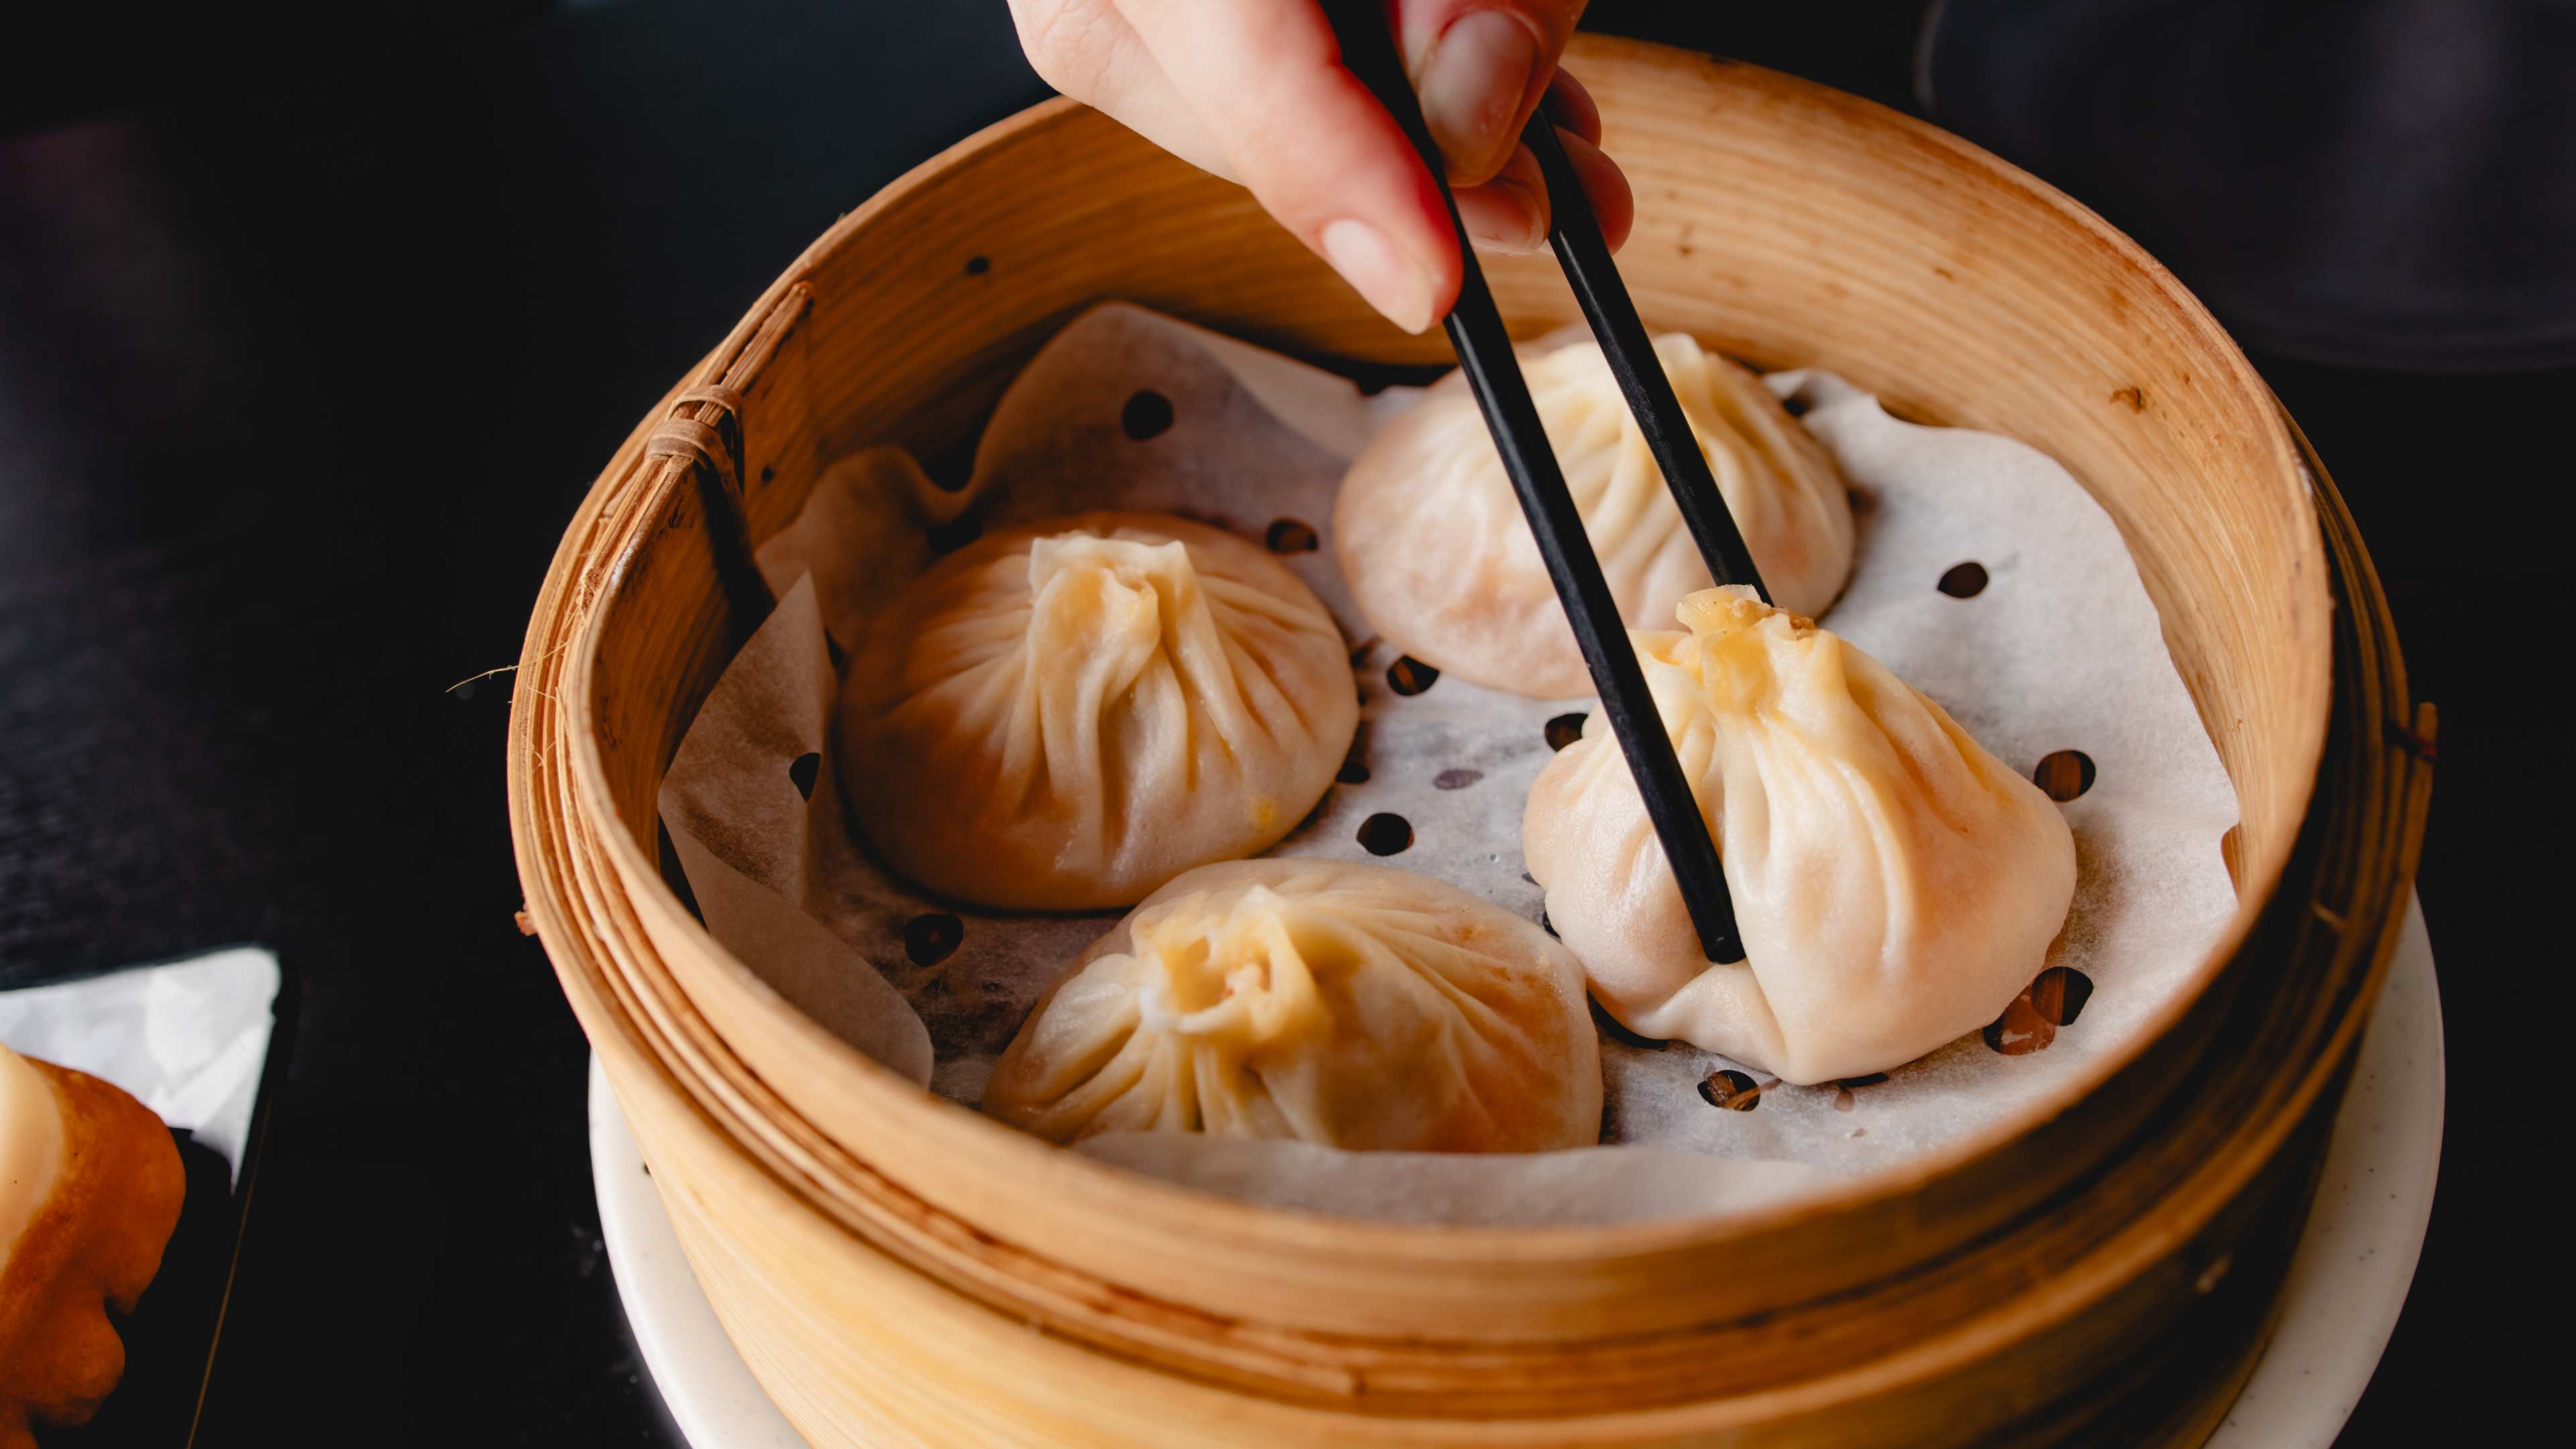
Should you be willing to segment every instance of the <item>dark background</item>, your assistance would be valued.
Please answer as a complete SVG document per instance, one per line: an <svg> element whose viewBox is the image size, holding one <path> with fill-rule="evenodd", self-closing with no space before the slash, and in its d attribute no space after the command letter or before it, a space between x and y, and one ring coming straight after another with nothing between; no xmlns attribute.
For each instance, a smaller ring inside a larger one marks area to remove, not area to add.
<svg viewBox="0 0 2576 1449"><path fill-rule="evenodd" d="M583 1043L536 944L519 936L501 779L508 677L448 687L513 660L541 574L583 489L638 416L817 232L917 160L1045 94L1019 56L1000 0L894 5L855 0L347 0L327 7L100 4L0 31L0 987L248 940L272 945L301 976L293 1044L204 1416L205 1442L673 1442L625 1327L600 1243L584 1142ZM2549 1053L2565 996L2563 931L2545 930L2572 796L2562 668L2572 384L2567 5L2458 2L2484 23L2425 26L2423 4L2167 5L2143 32L2130 3L1953 4L1920 58L1921 0L1841 0L1787 7L1597 2L1593 25L1722 50L1918 110L1918 58L1945 120L2068 185L2157 248L2235 325L2338 476L2391 591L2417 689L2443 707L2435 811L2420 884L2447 987L2451 1111L2433 1227L2405 1317L2344 1442L2505 1423L2539 1401L2563 1341L2564 1249L2536 1169L2567 1149Z"/></svg>

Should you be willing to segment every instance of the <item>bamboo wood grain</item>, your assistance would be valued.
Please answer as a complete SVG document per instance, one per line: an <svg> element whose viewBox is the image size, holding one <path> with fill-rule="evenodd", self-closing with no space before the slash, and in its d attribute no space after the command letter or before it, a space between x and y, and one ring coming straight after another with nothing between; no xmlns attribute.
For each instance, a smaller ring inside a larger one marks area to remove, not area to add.
<svg viewBox="0 0 2576 1449"><path fill-rule="evenodd" d="M2105 1064L2082 1093L1901 1173L1754 1219L1536 1231L1414 1229L1264 1211L1148 1183L1024 1138L878 1070L795 1012L706 936L657 872L652 801L673 746L724 663L730 621L689 466L641 450L664 415L714 422L712 405L666 401L630 438L576 517L533 615L511 737L512 820L532 917L638 1131L700 1275L761 1380L816 1443L849 1442L866 1425L941 1442L1688 1442L2050 1442L2146 1384L2197 1373L2205 1390L2251 1359L2160 1344L2259 1342L2268 1289L2218 1331L2196 1287L2222 1257L2256 1261L2304 1176L2394 935L2429 784L2423 755L2390 742L2432 730L2407 693L2377 584L2323 473L2228 339L2161 269L2080 207L1972 147L1863 102L1764 71L1588 38L1577 53L1640 195L1640 229L1621 261L1645 313L1763 363L1832 365L1910 415L2011 433L2066 461L2122 527L2245 810L2235 859L2246 902L2194 995L2133 1058ZM1389 330L1244 198L1081 109L1055 102L993 128L901 179L818 240L689 379L743 391L743 507L756 538L788 522L825 462L858 444L893 441L931 456L967 437L1020 361L1081 305L1119 295L1303 353L1418 362L1437 345ZM1560 279L1540 260L1495 266L1495 289L1517 330L1539 332L1573 316Z"/></svg>

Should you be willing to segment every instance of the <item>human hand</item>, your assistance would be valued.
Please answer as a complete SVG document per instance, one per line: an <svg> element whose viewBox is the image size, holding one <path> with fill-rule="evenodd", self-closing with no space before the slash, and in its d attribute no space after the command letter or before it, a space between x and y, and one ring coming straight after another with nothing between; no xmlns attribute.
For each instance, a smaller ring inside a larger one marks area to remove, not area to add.
<svg viewBox="0 0 2576 1449"><path fill-rule="evenodd" d="M1460 286L1462 262L1436 185L1397 123L1339 59L1339 46L1316 0L1010 0L1020 39L1039 75L1064 93L1098 107L1161 146L1217 175L1244 184L1278 221L1337 269L1378 312L1418 334L1448 312ZM1580 85L1555 66L1586 0L1386 0L1399 48L1446 166L1466 230L1480 249L1519 253L1545 247L1549 213L1544 180L1519 132L1546 97L1566 150L1613 248L1623 243L1634 215L1626 178L1600 149L1600 112Z"/></svg>

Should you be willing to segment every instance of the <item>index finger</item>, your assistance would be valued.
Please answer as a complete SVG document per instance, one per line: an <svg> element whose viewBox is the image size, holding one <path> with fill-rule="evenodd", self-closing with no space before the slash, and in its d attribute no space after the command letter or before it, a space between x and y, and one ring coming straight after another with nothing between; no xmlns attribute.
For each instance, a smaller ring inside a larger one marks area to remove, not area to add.
<svg viewBox="0 0 2576 1449"><path fill-rule="evenodd" d="M1462 274L1455 232L1436 181L1392 116L1341 62L1339 45L1312 0L1119 0L1119 9L1256 198L1286 228L1335 267L1375 308L1407 331L1422 332L1453 304Z"/></svg>

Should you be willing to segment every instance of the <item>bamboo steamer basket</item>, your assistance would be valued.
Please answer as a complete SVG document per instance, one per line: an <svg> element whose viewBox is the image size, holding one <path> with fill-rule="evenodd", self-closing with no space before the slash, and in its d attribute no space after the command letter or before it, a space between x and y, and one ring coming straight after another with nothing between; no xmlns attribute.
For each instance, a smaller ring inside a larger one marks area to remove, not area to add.
<svg viewBox="0 0 2576 1449"><path fill-rule="evenodd" d="M1084 305L1123 297L1301 355L1385 362L1442 361L1443 343L1391 330L1234 189L1069 102L1041 105L936 157L834 225L627 439L572 522L538 602L523 657L509 755L513 831L531 919L643 1145L693 1267L756 1376L814 1444L1827 1444L2196 1443L2215 1424L2262 1341L2349 1062L2401 918L2428 794L2433 715L2409 696L2384 600L2350 521L2304 440L2224 332L2158 264L2073 201L1966 143L1872 104L1778 74L1642 44L1580 36L1573 52L1638 193L1639 225L1620 262L1645 316L1764 366L1830 366L1910 417L2013 435L2064 461L2120 525L2243 810L2226 850L2242 903L2187 999L2066 1098L1903 1169L1752 1216L1583 1228L1453 1229L1328 1219L1215 1199L1139 1178L1017 1134L878 1068L800 1015L706 934L657 866L655 792L687 723L765 604L743 549L791 521L825 464L858 446L894 442L933 458L966 442L1020 363ZM1551 262L1488 263L1514 332L1536 335L1577 317Z"/></svg>

